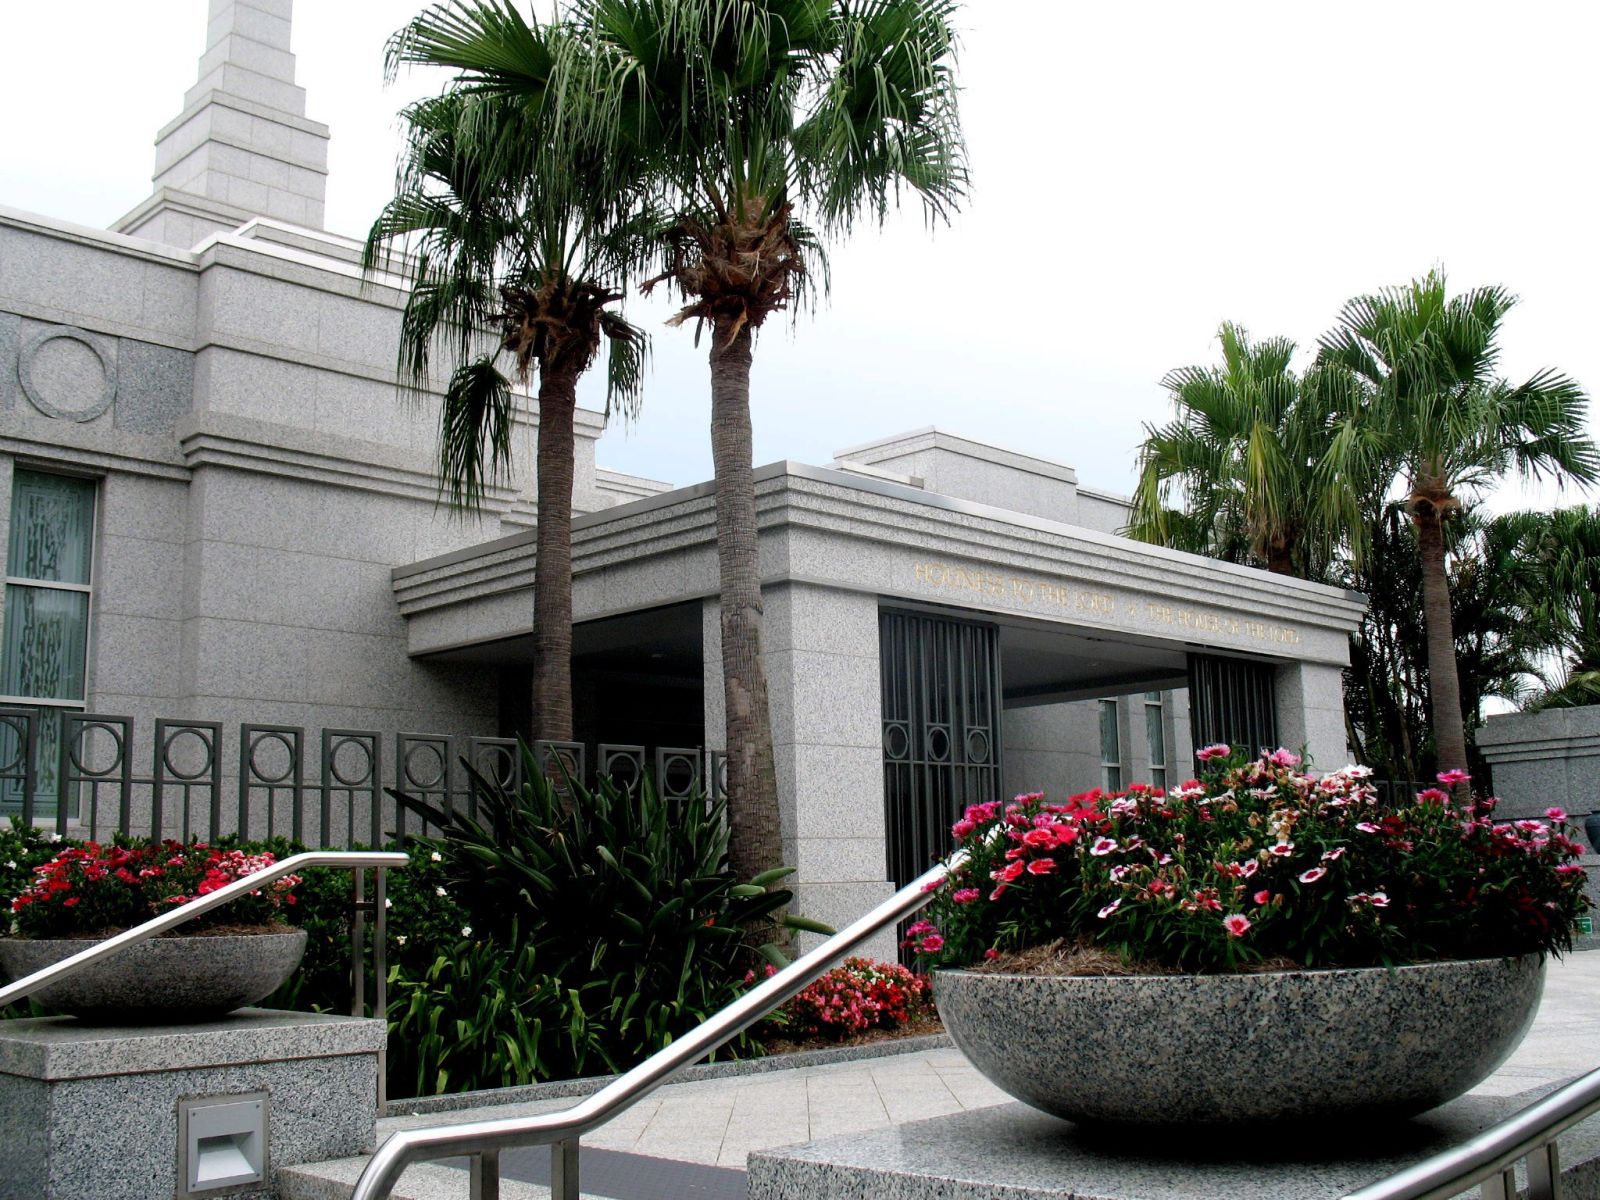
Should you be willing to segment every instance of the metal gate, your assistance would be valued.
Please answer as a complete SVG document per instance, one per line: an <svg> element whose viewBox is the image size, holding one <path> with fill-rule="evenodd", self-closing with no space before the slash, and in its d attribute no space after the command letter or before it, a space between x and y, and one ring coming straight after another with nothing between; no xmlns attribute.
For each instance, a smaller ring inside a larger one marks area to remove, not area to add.
<svg viewBox="0 0 1600 1200"><path fill-rule="evenodd" d="M1190 710L1194 747L1220 743L1243 748L1250 753L1278 747L1275 696L1275 669L1268 663L1190 653L1188 661Z"/></svg>
<svg viewBox="0 0 1600 1200"><path fill-rule="evenodd" d="M967 805L995 799L1000 795L1000 706L998 629L995 625L886 609L880 613L883 759L884 763L888 876L902 887L950 849L949 826Z"/></svg>

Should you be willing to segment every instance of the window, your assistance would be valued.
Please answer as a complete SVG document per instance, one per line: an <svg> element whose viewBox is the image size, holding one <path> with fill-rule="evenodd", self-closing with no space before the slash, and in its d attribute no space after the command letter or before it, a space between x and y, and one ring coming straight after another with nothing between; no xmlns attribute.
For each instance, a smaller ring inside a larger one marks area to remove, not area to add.
<svg viewBox="0 0 1600 1200"><path fill-rule="evenodd" d="M1120 791L1122 787L1122 775L1118 703L1115 699L1101 699L1099 703L1099 721L1102 786L1106 791Z"/></svg>
<svg viewBox="0 0 1600 1200"><path fill-rule="evenodd" d="M1144 709L1149 759L1150 782L1152 786L1165 789L1167 782L1166 749L1164 731L1164 707L1161 691L1144 693Z"/></svg>
<svg viewBox="0 0 1600 1200"><path fill-rule="evenodd" d="M38 801L53 808L62 730L61 711L84 708L85 699L95 488L91 480L18 469L14 472L6 563L4 623L0 639L0 705L34 707L40 714L37 763ZM20 794L1 797L9 806L20 802Z"/></svg>

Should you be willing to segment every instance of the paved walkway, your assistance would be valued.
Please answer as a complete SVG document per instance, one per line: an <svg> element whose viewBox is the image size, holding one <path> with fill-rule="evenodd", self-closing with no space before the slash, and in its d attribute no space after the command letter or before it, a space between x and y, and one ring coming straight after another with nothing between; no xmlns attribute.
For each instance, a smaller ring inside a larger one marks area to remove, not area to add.
<svg viewBox="0 0 1600 1200"><path fill-rule="evenodd" d="M957 1050L949 1049L665 1086L583 1141L586 1147L742 1170L750 1151L784 1146L1007 1102L1009 1098L978 1075ZM1513 1095L1600 1067L1600 951L1589 951L1550 964L1545 994L1532 1030L1513 1058L1474 1091L1481 1094ZM422 1125L486 1115L486 1109L468 1113L388 1119L381 1126ZM567 1107L571 1100L494 1109L496 1115Z"/></svg>

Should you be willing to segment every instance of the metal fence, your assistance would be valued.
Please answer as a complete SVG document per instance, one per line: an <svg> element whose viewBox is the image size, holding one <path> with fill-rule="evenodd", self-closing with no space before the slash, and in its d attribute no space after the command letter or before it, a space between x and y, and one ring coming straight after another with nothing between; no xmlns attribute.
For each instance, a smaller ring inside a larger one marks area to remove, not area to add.
<svg viewBox="0 0 1600 1200"><path fill-rule="evenodd" d="M478 813L465 764L501 787L520 788L524 767L515 739L401 732L388 739L378 731L245 723L231 730L219 721L156 718L144 770L136 770L136 729L133 717L77 712L42 714L35 708L0 708L0 812L18 813L25 823L53 826L59 834L95 838L121 833L211 841L231 833L250 838L282 836L312 848L340 848L363 842L373 846L426 830L423 820L384 792L390 786L448 812ZM627 788L649 776L659 792L671 798L722 794L726 775L723 755L700 748L542 741L531 744L535 762L559 787L568 779L591 785L605 778Z"/></svg>

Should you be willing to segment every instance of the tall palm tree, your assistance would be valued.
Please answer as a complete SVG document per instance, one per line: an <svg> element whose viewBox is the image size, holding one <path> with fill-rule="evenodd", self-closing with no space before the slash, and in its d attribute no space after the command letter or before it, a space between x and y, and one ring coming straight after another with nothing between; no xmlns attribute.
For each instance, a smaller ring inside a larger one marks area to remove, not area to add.
<svg viewBox="0 0 1600 1200"><path fill-rule="evenodd" d="M451 1L430 7L393 36L386 51L389 74L406 65L454 67L462 72L440 95L411 105L402 114L407 136L395 192L367 236L364 264L402 270L411 286L402 321L399 368L404 383L424 393L442 356L447 377L440 412L439 465L442 487L459 507L478 508L486 486L509 473L517 399L508 370L524 385L538 375L536 574L533 591L534 652L531 737L554 740L572 738L571 641L571 533L576 386L604 346L607 352L608 413L614 404L631 415L638 402L646 337L612 307L624 297L629 272L645 252L644 223L626 159L571 137L552 95L563 66L583 50L563 25L522 18L510 4ZM514 63L522 86L514 98L474 86L473 65Z"/></svg>
<svg viewBox="0 0 1600 1200"><path fill-rule="evenodd" d="M1446 526L1472 495L1515 468L1525 477L1551 476L1587 484L1600 477L1600 454L1585 432L1586 394L1573 380L1547 368L1514 386L1498 375L1499 327L1516 299L1497 285L1449 297L1443 273L1436 271L1407 285L1352 299L1342 309L1337 326L1320 340L1319 365L1347 371L1369 391L1368 426L1376 432L1405 489L1405 508L1417 533L1434 736L1441 769L1467 768L1468 762L1446 562Z"/></svg>
<svg viewBox="0 0 1600 1200"><path fill-rule="evenodd" d="M620 150L631 145L652 158L653 173L676 217L666 233L663 269L653 282L676 288L685 304L673 321L709 329L712 449L715 473L732 868L744 878L780 862L781 844L767 684L761 653L762 610L753 476L750 377L755 335L772 315L803 299L819 272L811 269L820 251L814 233L846 233L860 219L882 220L906 190L917 195L931 218L944 218L963 194L966 178L953 71L953 0L573 0L573 17L593 41L595 74L589 86L573 89L595 132Z"/></svg>
<svg viewBox="0 0 1600 1200"><path fill-rule="evenodd" d="M1362 434L1347 375L1312 369L1302 377L1291 366L1296 344L1283 337L1254 342L1242 327L1225 322L1219 330L1222 364L1177 368L1162 378L1176 408L1174 419L1162 427L1146 425L1128 534L1138 539L1237 562L1257 561L1274 573L1320 579L1336 547L1361 527L1361 498L1370 488Z"/></svg>
<svg viewBox="0 0 1600 1200"><path fill-rule="evenodd" d="M1600 704L1600 509L1577 505L1545 514L1525 514L1523 519L1536 522L1525 539L1527 557L1533 573L1538 604L1535 615L1554 627L1551 641L1561 659L1555 669L1544 672L1549 678L1541 693L1532 699L1529 709Z"/></svg>

